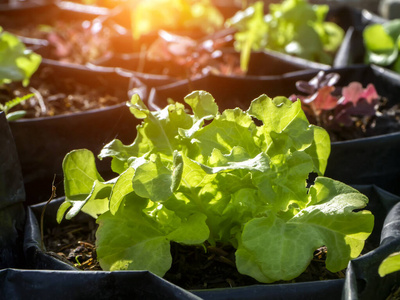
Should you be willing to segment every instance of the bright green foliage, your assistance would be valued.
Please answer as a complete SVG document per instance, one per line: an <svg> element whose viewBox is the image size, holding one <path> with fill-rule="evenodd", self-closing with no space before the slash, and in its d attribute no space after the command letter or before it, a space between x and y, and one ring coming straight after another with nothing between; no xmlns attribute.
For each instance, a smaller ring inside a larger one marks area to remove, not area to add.
<svg viewBox="0 0 400 300"><path fill-rule="evenodd" d="M264 2L258 1L244 11L239 12L226 23L239 31L235 35L235 46L238 51L241 51L241 68L246 71L249 60L251 51L260 51L268 49L303 58L309 60L326 64L332 64L334 53L339 47L343 40L344 32L339 26L334 23L324 21L329 8L327 5L311 5L305 0L285 0L280 4L270 4L269 9L269 14L264 15Z"/></svg>
<svg viewBox="0 0 400 300"><path fill-rule="evenodd" d="M129 104L132 113L144 121L137 128L137 136L134 142L127 146L116 140L106 145L99 158L112 157L112 168L120 175L111 181L105 183L95 168L93 154L87 150L76 150L65 156L64 165L66 202L59 209L58 222L67 211L66 219L71 218L81 210L95 217L98 215L97 253L102 268L108 270L149 270L161 276L171 267L170 241L191 245L199 245L207 241L213 245L217 242L230 244L237 248L236 257L238 270L263 282L294 278L304 271L311 259L314 250L324 245L328 246L327 268L332 271L343 269L350 259L358 256L373 226L373 216L367 211L353 212L364 208L368 201L364 195L342 183L323 177L330 151L330 140L325 130L309 124L302 110L300 101L294 102L282 97L272 99L262 95L253 101L247 111L236 108L219 113L217 104L208 92L194 91L184 99L194 112L189 114L182 103L171 104L160 111L151 112L138 96L134 96ZM316 172L321 176L309 190L306 186L306 180L310 172ZM104 205L105 198L108 202L108 210Z"/></svg>
<svg viewBox="0 0 400 300"><path fill-rule="evenodd" d="M383 277L394 272L396 272L400 271L400 252L396 252L394 253L393 253L383 260L379 267L378 272L381 277Z"/></svg>
<svg viewBox="0 0 400 300"><path fill-rule="evenodd" d="M27 49L23 43L14 35L4 31L0 26L0 84L9 83L13 81L23 81L24 86L28 85L30 77L32 76L39 66L41 62L41 56Z"/></svg>
<svg viewBox="0 0 400 300"><path fill-rule="evenodd" d="M390 68L399 73L400 73L400 57L399 53L400 49L400 19L393 20L390 20L383 24L373 24L366 27L363 32L364 43L366 50L365 63L371 63Z"/></svg>
<svg viewBox="0 0 400 300"><path fill-rule="evenodd" d="M153 0L151 1L141 1L135 5L131 12L132 30L134 39L138 39L143 35L154 33L160 30L173 31L199 31L203 33L213 33L218 29L222 28L224 20L222 15L210 0Z"/></svg>

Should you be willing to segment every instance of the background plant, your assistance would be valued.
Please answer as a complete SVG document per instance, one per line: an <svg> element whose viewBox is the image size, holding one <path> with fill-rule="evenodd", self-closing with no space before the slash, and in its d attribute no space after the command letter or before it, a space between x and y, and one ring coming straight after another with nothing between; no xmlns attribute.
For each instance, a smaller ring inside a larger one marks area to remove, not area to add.
<svg viewBox="0 0 400 300"><path fill-rule="evenodd" d="M26 48L24 44L14 35L5 31L0 26L0 88L6 88L5 85L12 82L18 81L22 81L23 85L27 86L31 77L38 68L41 62L41 56ZM0 110L5 112L7 119L10 121L16 120L23 117L27 111L21 110L10 112L10 110L19 104L33 96L33 94L29 94L21 97L17 97L4 103L0 103Z"/></svg>
<svg viewBox="0 0 400 300"><path fill-rule="evenodd" d="M242 69L247 70L248 63L251 51L260 51L268 49L303 58L309 60L326 64L332 64L334 54L342 42L344 34L343 29L334 23L324 21L329 10L328 5L311 5L305 0L286 0L279 4L269 4L269 14L264 15L264 1L259 1L249 7L245 10L239 12L227 22L228 26L236 28L238 31L235 36L235 48L241 52Z"/></svg>
<svg viewBox="0 0 400 300"><path fill-rule="evenodd" d="M60 223L66 213L67 220L82 211L96 218L99 225L96 235L97 255L103 270L149 270L162 277L171 266L170 241L186 245L200 245L206 242L212 245L230 244L236 249L236 264L240 273L251 276L261 282L293 279L302 273L311 261L314 250L324 245L328 248L327 267L332 273L341 270L347 266L349 260L358 256L373 226L373 217L369 211L361 210L369 200L356 190L344 184L322 176L325 171L330 150L329 136L324 129L309 124L302 110L300 101L293 103L285 97L269 98L264 94L253 101L247 111L236 108L220 113L213 97L205 91L195 91L184 98L194 113L188 113L183 104L177 103L169 105L160 111L150 111L136 94L129 104L132 113L144 122L137 128L138 135L132 145L124 145L118 140L114 140L104 147L99 158L112 157L112 170L120 175L106 182L96 170L94 154L86 149L72 151L65 158L63 164L66 201L59 208L57 219ZM315 172L320 175L309 189L305 186L310 172ZM257 125L253 119L257 119L263 124Z"/></svg>
<svg viewBox="0 0 400 300"><path fill-rule="evenodd" d="M157 32L158 30L175 31L198 31L204 34L211 33L222 27L224 20L223 16L216 7L212 4L210 0L154 0L150 1L134 1L134 6L131 14L133 38L138 39L143 35Z"/></svg>
<svg viewBox="0 0 400 300"><path fill-rule="evenodd" d="M24 44L14 35L5 31L0 26L0 85L1 85L15 81L22 81L25 86L29 84L29 80L41 63L41 56L26 48Z"/></svg>
<svg viewBox="0 0 400 300"><path fill-rule="evenodd" d="M400 58L399 54L400 48L400 19L397 19L388 21L383 24L373 24L369 25L364 29L363 34L364 44L366 49L365 62L368 63L378 64L376 65L387 67L399 73L400 73Z"/></svg>
<svg viewBox="0 0 400 300"><path fill-rule="evenodd" d="M350 83L344 87L338 87L337 84L340 78L339 73L331 73L327 74L321 70L316 76L309 81L300 81L296 82L296 88L304 94L296 94L289 97L292 101L301 100L303 109L308 119L311 123L327 129L330 134L331 138L337 140L346 139L346 136L352 137L356 137L358 131L366 131L367 127L372 123L374 118L379 114L378 110L379 104L382 99L378 94L372 82L364 88L361 83L355 81Z"/></svg>

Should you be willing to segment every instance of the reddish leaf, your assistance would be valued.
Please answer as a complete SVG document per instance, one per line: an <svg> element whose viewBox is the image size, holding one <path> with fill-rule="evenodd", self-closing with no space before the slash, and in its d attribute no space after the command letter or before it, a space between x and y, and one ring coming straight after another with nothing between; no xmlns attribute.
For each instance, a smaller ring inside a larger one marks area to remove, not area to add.
<svg viewBox="0 0 400 300"><path fill-rule="evenodd" d="M321 88L320 88L317 93L313 94L310 98L304 99L304 103L313 105L315 110L317 111L328 110L334 109L337 105L338 99L331 94L334 90L335 88L331 86L325 86Z"/></svg>
<svg viewBox="0 0 400 300"><path fill-rule="evenodd" d="M375 104L380 97L377 92L374 85L370 83L367 86L364 90L361 96L363 98L365 98L368 103L373 103Z"/></svg>

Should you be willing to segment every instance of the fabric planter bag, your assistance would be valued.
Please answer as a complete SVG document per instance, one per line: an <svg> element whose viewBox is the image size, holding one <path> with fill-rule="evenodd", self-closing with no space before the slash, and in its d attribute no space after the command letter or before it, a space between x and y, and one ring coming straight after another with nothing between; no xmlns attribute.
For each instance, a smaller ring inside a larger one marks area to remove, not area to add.
<svg viewBox="0 0 400 300"><path fill-rule="evenodd" d="M25 264L23 262L22 243L21 234L23 230L23 226L25 218L25 211L23 205L25 198L25 193L21 171L17 153L13 138L4 113L0 111L0 203L0 269L21 267Z"/></svg>
<svg viewBox="0 0 400 300"><path fill-rule="evenodd" d="M51 274L53 275L52 281L59 289L60 296L69 288L56 282L68 278L68 282L85 295L89 289L94 297L101 297L101 293L113 294L117 292L113 289L119 288L118 293L125 294L125 292L134 289L134 280L126 285L121 283L119 286L109 285L108 290L103 292L101 288L94 292L91 287L87 287L87 282L91 281L93 277L101 278L106 282L115 276L126 276L126 278L151 277L150 273L141 271L116 272L94 271L77 271L74 266L66 263L45 252L41 249L40 232L38 220L45 203L29 206L28 211L24 243L24 248L27 264L26 268L36 270L26 272L26 277L32 273L36 276L35 280L30 279L30 285L25 286L25 290L36 293L40 293L40 289L33 289L35 281L44 282L48 277L49 270L53 270ZM185 291L186 300L196 296L202 299L282 299L322 299L339 299L344 292L358 295L357 286L347 286L348 278L298 283L276 284L259 284L250 286L231 288L225 288ZM399 218L398 210L392 212L392 207L400 201L399 197L372 185L354 186L369 198L369 203L366 208L374 214L375 218L374 230L368 240L369 247L375 249L357 259L362 259L367 256L373 256L380 251L383 244L379 245L382 234L391 235L395 234L386 230L389 218ZM49 228L56 226L55 215L58 207L64 199L58 198L49 204L45 211L45 225ZM65 226L74 222L84 225L88 217L81 213L69 222L64 220L61 226ZM177 292L182 293L181 289L172 284L168 284L166 288L177 297ZM373 299L385 299L383 294ZM352 277L358 278L358 273ZM396 235L391 237L396 240ZM16 283L10 282L11 286ZM156 280L154 284L156 290Z"/></svg>
<svg viewBox="0 0 400 300"><path fill-rule="evenodd" d="M128 92L132 89L146 97L146 86L129 74L125 74L125 77L120 74L115 73L113 69L100 68L94 69L73 65L64 65L54 61L44 60L40 68L49 68L59 79L64 78L68 83L69 78L80 84L84 84L88 91L87 93L102 91L99 97L106 95L112 95L118 100L117 104L97 109L60 115L25 119L10 122L10 127L14 138L22 168L28 204L38 203L48 199L52 180L55 174L58 193L62 196L62 162L65 154L74 149L85 148L91 149L96 155L108 141L116 137L128 143L132 142L136 134L135 129L137 122L132 116L125 102L129 100ZM68 93L61 86L55 93ZM100 169L103 164L108 165L105 161L99 163ZM40 74L40 69L32 78L31 83L36 74Z"/></svg>
<svg viewBox="0 0 400 300"><path fill-rule="evenodd" d="M400 251L400 203L397 203L389 212L384 222L381 234L380 246L376 249L350 262L346 274L346 279L343 291L342 299L346 300L367 299L395 299L400 283L400 272L391 273L383 277L379 277L378 269L383 260L391 254Z"/></svg>

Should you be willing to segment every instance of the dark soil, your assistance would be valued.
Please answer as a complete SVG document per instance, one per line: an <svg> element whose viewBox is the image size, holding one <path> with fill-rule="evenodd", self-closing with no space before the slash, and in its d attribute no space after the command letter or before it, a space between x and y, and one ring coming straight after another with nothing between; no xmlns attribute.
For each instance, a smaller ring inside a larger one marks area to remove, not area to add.
<svg viewBox="0 0 400 300"><path fill-rule="evenodd" d="M389 296L385 299L388 300L399 300L400 298L400 286L397 285L393 287L391 292Z"/></svg>
<svg viewBox="0 0 400 300"><path fill-rule="evenodd" d="M173 263L171 268L163 278L187 290L213 288L220 288L246 286L256 284L260 284L255 279L241 274L237 271L235 265L234 248L227 245L217 245L214 247L207 244L200 246L185 246L175 243L171 243L171 253L173 257ZM90 220L87 224L73 224L54 227L45 234L44 242L48 251L56 253L60 257L79 269L89 271L102 270L96 258L95 243L95 230L97 227L94 220ZM345 270L335 273L328 271L325 267L325 261L327 250L324 246L315 251L314 257L306 271L297 278L289 282L301 282L345 278ZM286 283L284 281L276 283Z"/></svg>
<svg viewBox="0 0 400 300"><path fill-rule="evenodd" d="M373 116L353 116L353 125L348 127L342 126L329 126L329 122L322 126L326 129L330 136L332 142L350 140L387 134L400 131L400 108L397 104L392 106L388 105L387 100L383 97L375 108L377 113ZM310 119L310 123L316 124L317 123Z"/></svg>
<svg viewBox="0 0 400 300"><path fill-rule="evenodd" d="M111 27L98 23L99 28L93 29L94 24L90 21L84 21L80 20L74 21L55 20L48 24L43 24L27 26L24 23L21 27L17 26L13 28L6 28L4 29L18 36L22 37L22 40L27 37L47 41L48 47L36 49L36 52L43 55L47 58L70 63L84 64L95 60L107 55L110 50L110 44L113 36L118 35Z"/></svg>
<svg viewBox="0 0 400 300"><path fill-rule="evenodd" d="M23 87L21 83L12 83L0 89L0 103L4 103L18 97L33 93L33 97L18 105L12 110L25 110L27 113L25 118L29 118L46 117L90 110L97 109L114 105L124 102L128 100L127 90L123 90L116 87L111 90L107 89L105 85L99 84L95 86L83 83L78 79L71 76L69 77L60 75L51 67L44 67L39 69L31 79L30 83L27 87Z"/></svg>

